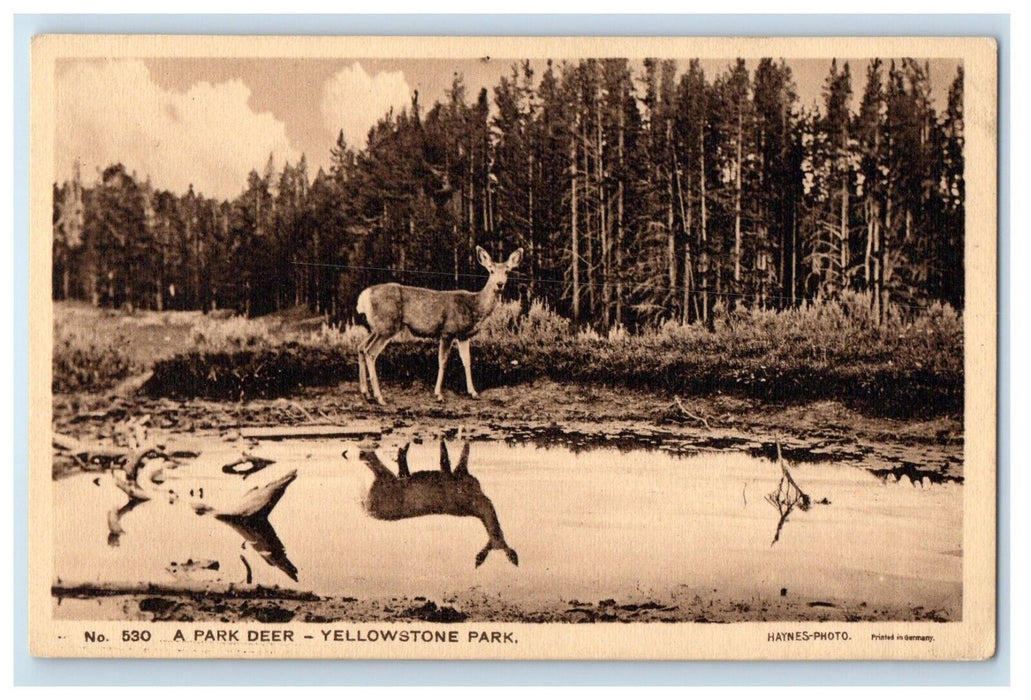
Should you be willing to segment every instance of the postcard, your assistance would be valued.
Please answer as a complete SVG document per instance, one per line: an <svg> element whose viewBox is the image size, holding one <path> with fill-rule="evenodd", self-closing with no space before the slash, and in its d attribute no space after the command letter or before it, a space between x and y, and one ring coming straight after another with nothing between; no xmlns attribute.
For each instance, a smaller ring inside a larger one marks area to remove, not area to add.
<svg viewBox="0 0 1031 700"><path fill-rule="evenodd" d="M997 53L992 38L760 38L324 37L40 35L31 44L30 639L34 655L84 657L466 659L986 659L996 650Z"/></svg>

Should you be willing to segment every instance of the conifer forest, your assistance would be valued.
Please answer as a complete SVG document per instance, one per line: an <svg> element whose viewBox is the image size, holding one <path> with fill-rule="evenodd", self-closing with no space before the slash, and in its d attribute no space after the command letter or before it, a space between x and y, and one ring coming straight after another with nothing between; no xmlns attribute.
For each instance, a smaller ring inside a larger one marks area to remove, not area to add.
<svg viewBox="0 0 1031 700"><path fill-rule="evenodd" d="M961 311L964 298L963 66L949 85L947 104L934 104L927 65L916 59L873 60L857 75L848 63L829 59L820 105L800 105L791 70L783 59L731 60L719 74L706 75L698 61L591 59L548 63L542 71L520 61L494 87L471 94L457 73L444 101L424 105L415 91L407 108L384 114L362 143L348 143L341 132L332 148L332 167L311 173L305 159L252 172L234 200L215 200L198 191L168 192L119 163L54 184L53 298L80 299L97 306L162 310L230 310L253 317L301 304L335 321L352 321L357 293L371 283L390 281L440 289L477 288L485 277L474 256L477 244L497 259L522 246L526 256L505 295L528 303L536 300L579 326L633 331L668 322L710 325L716 307L779 310L835 298L848 289L863 294L878 319L894 308L904 315L939 301Z"/></svg>

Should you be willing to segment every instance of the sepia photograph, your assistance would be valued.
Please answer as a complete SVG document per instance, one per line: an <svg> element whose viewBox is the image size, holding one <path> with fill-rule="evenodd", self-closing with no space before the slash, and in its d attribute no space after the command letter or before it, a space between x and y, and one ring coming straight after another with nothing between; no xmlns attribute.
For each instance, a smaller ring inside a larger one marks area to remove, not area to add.
<svg viewBox="0 0 1031 700"><path fill-rule="evenodd" d="M978 39L534 39L38 36L33 43L32 266L32 641L35 654L70 656L303 656L408 658L987 658L995 647L995 42Z"/></svg>

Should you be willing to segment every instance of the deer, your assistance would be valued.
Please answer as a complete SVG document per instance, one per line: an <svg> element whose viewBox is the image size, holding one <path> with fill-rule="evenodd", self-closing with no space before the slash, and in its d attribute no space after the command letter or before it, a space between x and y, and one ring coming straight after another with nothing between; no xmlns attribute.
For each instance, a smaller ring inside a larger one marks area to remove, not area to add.
<svg viewBox="0 0 1031 700"><path fill-rule="evenodd" d="M364 289L357 298L356 312L365 316L371 334L358 348L359 389L363 397L370 400L369 387L371 383L372 395L381 406L386 404L380 389L375 361L388 343L404 329L408 329L415 337L439 338L438 371L434 394L437 401L443 401L442 388L445 368L452 347L456 345L465 371L466 386L469 396L474 399L479 396L473 384L470 348L470 341L495 308L506 284L509 272L520 264L523 254L522 247L513 252L505 262L494 262L482 247L476 246L477 261L490 272L485 286L478 293L463 290L441 291L392 283L377 284Z"/></svg>
<svg viewBox="0 0 1031 700"><path fill-rule="evenodd" d="M366 509L372 517L380 520L391 521L436 514L475 517L483 523L489 538L487 544L475 556L475 567L482 565L492 550L503 550L512 564L518 566L518 553L507 544L491 499L485 495L479 481L468 472L469 442L464 442L459 460L453 471L445 441L440 439L440 470L410 472L407 459L410 443L398 449L398 472L397 476L386 466L373 449L361 449L358 458L372 470L375 477L365 502Z"/></svg>

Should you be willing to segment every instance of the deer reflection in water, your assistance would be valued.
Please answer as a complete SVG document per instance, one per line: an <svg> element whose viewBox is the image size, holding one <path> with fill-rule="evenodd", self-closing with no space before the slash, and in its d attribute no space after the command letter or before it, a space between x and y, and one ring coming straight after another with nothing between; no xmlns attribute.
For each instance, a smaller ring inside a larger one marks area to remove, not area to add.
<svg viewBox="0 0 1031 700"><path fill-rule="evenodd" d="M485 547L476 555L475 564L480 567L492 550L503 550L512 564L518 566L518 554L506 542L492 501L483 492L479 481L468 472L468 465L470 445L468 441L464 442L458 464L452 469L447 448L443 438L440 442L440 470L410 473L407 458L410 443L399 449L397 460L399 470L397 476L382 462L373 449L360 450L360 459L373 471L375 478L366 500L366 507L370 515L376 519L390 521L437 514L474 517L483 523L489 538Z"/></svg>

